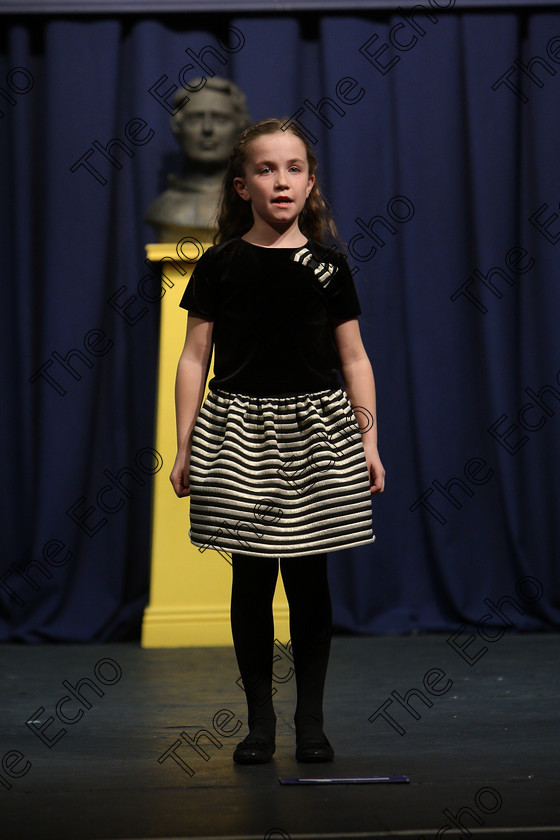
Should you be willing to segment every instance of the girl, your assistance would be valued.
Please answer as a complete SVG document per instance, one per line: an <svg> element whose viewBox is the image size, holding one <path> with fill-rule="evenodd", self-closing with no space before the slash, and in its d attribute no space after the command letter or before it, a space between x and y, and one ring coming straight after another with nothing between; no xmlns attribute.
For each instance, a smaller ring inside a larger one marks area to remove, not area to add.
<svg viewBox="0 0 560 840"><path fill-rule="evenodd" d="M170 478L177 496L191 496L189 537L196 546L232 552L231 626L236 656L246 693L249 733L233 752L236 763L270 762L275 749L276 718L272 702L274 632L272 604L278 573L278 557L290 611L290 627L297 693L295 715L297 761L331 761L335 754L323 730L323 693L331 642L331 611L326 552L374 542L370 494L383 493L385 472L377 450L376 402L373 372L361 340L357 317L362 313L346 258L327 244L329 238L341 243L316 180L317 162L306 137L293 123L284 130L282 120L266 119L243 131L234 147L224 179L215 244L199 259L180 304L189 311L187 334L177 371L176 398L178 452ZM207 397L201 406L213 343L215 347L214 373ZM341 388L336 372L341 373L345 388Z"/></svg>

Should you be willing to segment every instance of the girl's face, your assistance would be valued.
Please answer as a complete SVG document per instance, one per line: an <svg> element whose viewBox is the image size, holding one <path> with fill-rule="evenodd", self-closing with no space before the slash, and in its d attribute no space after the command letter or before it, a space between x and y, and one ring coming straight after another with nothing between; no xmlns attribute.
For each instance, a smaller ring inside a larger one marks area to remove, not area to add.
<svg viewBox="0 0 560 840"><path fill-rule="evenodd" d="M303 208L315 181L315 176L309 174L306 150L302 140L288 130L259 136L251 142L247 149L247 160L244 170L244 177L234 178L234 186L238 194L246 201L250 201L255 225L260 226L263 222L274 229L283 231L295 224Z"/></svg>

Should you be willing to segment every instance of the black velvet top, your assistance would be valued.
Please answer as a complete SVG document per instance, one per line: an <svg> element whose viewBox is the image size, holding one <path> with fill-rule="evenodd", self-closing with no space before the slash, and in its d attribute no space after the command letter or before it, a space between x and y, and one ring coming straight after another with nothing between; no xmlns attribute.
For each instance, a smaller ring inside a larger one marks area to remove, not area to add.
<svg viewBox="0 0 560 840"><path fill-rule="evenodd" d="M341 387L337 372L341 366L333 332L334 323L362 314L352 276L345 257L313 240L298 248L268 248L251 244L240 238L235 238L208 249L199 259L179 305L193 314L213 321L214 373L208 388L255 396L292 395Z"/></svg>

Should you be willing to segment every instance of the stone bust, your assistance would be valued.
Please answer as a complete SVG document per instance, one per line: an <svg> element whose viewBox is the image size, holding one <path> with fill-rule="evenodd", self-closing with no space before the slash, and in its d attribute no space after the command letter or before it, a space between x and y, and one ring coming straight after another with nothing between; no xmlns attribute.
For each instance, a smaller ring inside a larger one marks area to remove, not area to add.
<svg viewBox="0 0 560 840"><path fill-rule="evenodd" d="M177 89L171 101L175 108L188 96L188 101L171 117L171 128L182 150L185 166L184 175L168 174L168 188L154 200L148 209L145 220L156 228L159 242L178 241L185 233L185 229L213 229L223 176L235 140L240 132L251 124L245 96L233 82L217 77L210 77L199 91L191 91L202 84L204 79L195 79L188 83L192 90Z"/></svg>

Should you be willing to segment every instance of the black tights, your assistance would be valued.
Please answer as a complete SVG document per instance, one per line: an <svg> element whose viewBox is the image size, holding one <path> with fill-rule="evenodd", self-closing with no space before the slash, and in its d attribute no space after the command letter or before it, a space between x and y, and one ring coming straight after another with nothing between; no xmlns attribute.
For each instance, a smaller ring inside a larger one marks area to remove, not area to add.
<svg viewBox="0 0 560 840"><path fill-rule="evenodd" d="M327 554L323 553L296 557L280 558L280 568L290 610L290 629L297 690L297 702L294 718L297 739L321 734L323 725L323 692L330 650L332 627L332 614L327 572ZM272 605L279 567L278 558L255 556L232 553L233 573L231 607L231 623L236 656L246 694L248 710L248 723L251 734L261 737L274 738L276 718L272 701L272 688L274 633Z"/></svg>

